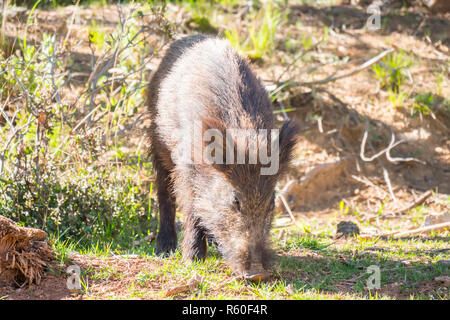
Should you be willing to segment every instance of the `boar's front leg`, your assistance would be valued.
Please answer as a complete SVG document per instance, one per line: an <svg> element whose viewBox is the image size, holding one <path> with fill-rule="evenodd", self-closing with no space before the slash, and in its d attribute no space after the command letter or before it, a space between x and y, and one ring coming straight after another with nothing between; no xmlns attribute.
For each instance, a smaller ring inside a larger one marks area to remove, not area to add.
<svg viewBox="0 0 450 320"><path fill-rule="evenodd" d="M177 242L177 236L175 222L175 215L176 209L175 204L176 200L173 191L169 172L162 164L158 159L154 159L154 167L156 171L156 177L157 193L159 205L159 230L156 245L156 254L166 254L176 250Z"/></svg>
<svg viewBox="0 0 450 320"><path fill-rule="evenodd" d="M202 260L205 259L207 250L207 239L205 231L199 224L199 219L194 217L191 213L188 213L185 219L184 228L184 232L182 242L183 258L187 260L191 260L198 259Z"/></svg>

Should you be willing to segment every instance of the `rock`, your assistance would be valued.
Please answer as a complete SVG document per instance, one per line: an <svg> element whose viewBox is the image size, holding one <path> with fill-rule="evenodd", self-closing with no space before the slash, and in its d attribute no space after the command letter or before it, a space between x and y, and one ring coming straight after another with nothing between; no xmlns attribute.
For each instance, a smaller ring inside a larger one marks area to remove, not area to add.
<svg viewBox="0 0 450 320"><path fill-rule="evenodd" d="M360 232L359 228L355 223L348 221L341 221L337 226L337 228L336 237L339 238L343 236L346 237L352 236L353 237L360 234Z"/></svg>
<svg viewBox="0 0 450 320"><path fill-rule="evenodd" d="M287 225L292 222L291 218L279 218L275 221L274 225L275 227L279 227Z"/></svg>

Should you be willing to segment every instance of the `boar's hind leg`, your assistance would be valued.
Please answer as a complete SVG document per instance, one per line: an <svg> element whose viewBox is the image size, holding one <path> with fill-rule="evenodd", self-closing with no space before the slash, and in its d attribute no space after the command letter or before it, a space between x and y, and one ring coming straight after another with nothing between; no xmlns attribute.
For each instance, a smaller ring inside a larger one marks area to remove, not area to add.
<svg viewBox="0 0 450 320"><path fill-rule="evenodd" d="M201 260L205 259L207 250L206 241L207 239L205 231L199 224L198 218L193 217L192 214L188 214L185 220L184 231L182 243L183 254L183 258L189 260L199 259Z"/></svg>
<svg viewBox="0 0 450 320"><path fill-rule="evenodd" d="M176 250L177 242L177 236L175 224L175 213L176 209L175 204L176 199L173 193L172 186L170 179L170 175L168 170L162 166L161 162L155 159L154 162L154 167L156 170L156 177L157 193L159 205L159 229L156 246L156 254L166 254Z"/></svg>

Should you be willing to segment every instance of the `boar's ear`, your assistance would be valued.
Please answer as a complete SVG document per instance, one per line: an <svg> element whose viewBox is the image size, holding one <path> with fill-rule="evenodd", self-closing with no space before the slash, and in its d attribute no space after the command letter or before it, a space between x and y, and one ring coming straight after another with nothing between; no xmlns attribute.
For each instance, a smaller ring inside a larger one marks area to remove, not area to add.
<svg viewBox="0 0 450 320"><path fill-rule="evenodd" d="M279 134L279 152L280 172L284 172L287 168L289 162L292 158L293 154L293 149L298 141L300 129L298 125L292 120L287 120L289 121L284 122Z"/></svg>

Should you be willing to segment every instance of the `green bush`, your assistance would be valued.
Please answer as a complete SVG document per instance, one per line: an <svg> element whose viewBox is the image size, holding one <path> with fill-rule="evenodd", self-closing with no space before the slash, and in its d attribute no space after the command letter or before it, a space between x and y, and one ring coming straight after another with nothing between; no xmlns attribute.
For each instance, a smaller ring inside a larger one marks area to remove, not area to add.
<svg viewBox="0 0 450 320"><path fill-rule="evenodd" d="M133 240L146 236L157 224L151 213L151 164L147 158L143 135L136 137L137 142L130 142L131 131L145 118L145 92L147 85L146 67L156 53L170 36L170 26L163 16L163 8L154 6L142 6L136 9L124 9L122 18L115 31L107 34L96 25L89 29L90 34L93 65L85 65L86 82L79 87L74 99L73 91L75 84L71 82L74 68L71 53L72 44L70 39L65 42L54 37L44 34L37 45L31 45L24 39L18 39L21 48L9 56L0 55L0 190L0 214L11 218L23 225L42 228L48 232L57 234L61 239L71 238L81 242L114 241L114 245L133 246ZM161 41L154 41L156 31L164 35Z"/></svg>
<svg viewBox="0 0 450 320"><path fill-rule="evenodd" d="M48 233L60 235L62 239L72 239L84 244L96 241L111 242L122 247L132 245L133 240L146 236L156 225L155 219L151 214L150 190L145 190L146 184L139 184L130 179L123 181L110 181L111 169L104 169L80 172L78 176L71 179L67 182L61 181L49 171L41 179L40 186L33 182L33 176L14 181L1 179L0 184L0 211L3 215L20 222L21 225L37 227L45 229Z"/></svg>

